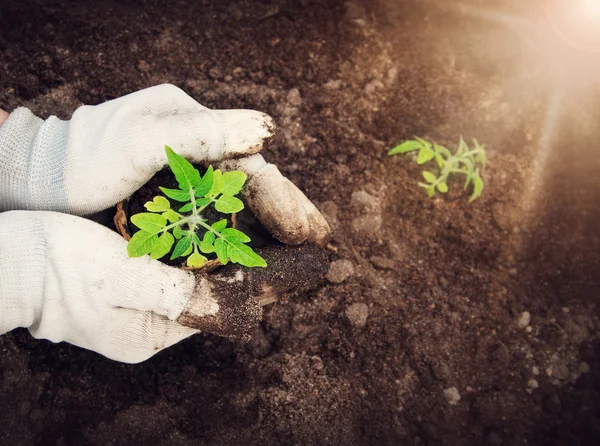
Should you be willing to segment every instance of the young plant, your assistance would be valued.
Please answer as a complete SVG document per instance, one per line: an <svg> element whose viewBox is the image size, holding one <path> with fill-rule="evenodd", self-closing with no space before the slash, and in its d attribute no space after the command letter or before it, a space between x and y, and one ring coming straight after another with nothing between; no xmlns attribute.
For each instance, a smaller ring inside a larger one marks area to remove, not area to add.
<svg viewBox="0 0 600 446"><path fill-rule="evenodd" d="M454 154L443 146L415 137L415 139L406 141L388 151L388 156L418 151L417 164L421 165L433 160L437 163L438 169L436 173L429 171L422 171L426 183L421 182L417 184L426 191L429 197L433 197L437 191L444 193L448 193L448 177L453 174L463 174L466 178L464 189L473 183L473 191L469 203L481 196L484 185L481 175L481 170L485 167L486 159L485 147L474 140L473 148L469 148L461 136L459 146Z"/></svg>
<svg viewBox="0 0 600 446"><path fill-rule="evenodd" d="M171 202L162 196L154 197L153 201L145 203L145 207L149 212L136 214L130 217L131 222L140 229L130 240L127 246L129 257L138 257L148 254L154 259L162 258L169 253L175 244L170 260L187 256L187 266L195 268L202 266L208 259L203 254L215 254L223 265L229 261L249 267L266 267L266 261L245 244L251 240L246 234L232 227L227 227L228 221L223 219L210 223L202 212L212 204L218 213L229 214L241 211L244 207L242 201L235 197L240 191L246 180L246 175L240 171L221 172L209 166L203 177L186 159L176 154L170 147L165 146L169 165L179 185L179 189L170 189L159 187L165 196L176 202L185 203L177 211L171 208Z"/></svg>

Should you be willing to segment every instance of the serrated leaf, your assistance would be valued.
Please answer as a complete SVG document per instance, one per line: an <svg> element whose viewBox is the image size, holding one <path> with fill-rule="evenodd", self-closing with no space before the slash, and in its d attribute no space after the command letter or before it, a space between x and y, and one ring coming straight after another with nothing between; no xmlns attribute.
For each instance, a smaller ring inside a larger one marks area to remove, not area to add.
<svg viewBox="0 0 600 446"><path fill-rule="evenodd" d="M214 233L210 231L208 231L204 234L203 238L203 242L212 245L214 242L216 237Z"/></svg>
<svg viewBox="0 0 600 446"><path fill-rule="evenodd" d="M207 262L207 258L197 252L192 253L187 259L187 266L193 268L198 268L205 264Z"/></svg>
<svg viewBox="0 0 600 446"><path fill-rule="evenodd" d="M469 199L469 203L481 196L483 189L484 186L483 181L479 174L476 169L476 171L473 177L473 184L474 188L473 193Z"/></svg>
<svg viewBox="0 0 600 446"><path fill-rule="evenodd" d="M225 228L220 234L229 242L239 242L244 243L252 241L247 235L240 231L234 228Z"/></svg>
<svg viewBox="0 0 600 446"><path fill-rule="evenodd" d="M136 226L142 230L151 234L156 234L162 230L166 226L167 222L166 218L161 215L150 213L141 213L131 216L131 222Z"/></svg>
<svg viewBox="0 0 600 446"><path fill-rule="evenodd" d="M447 183L443 182L438 183L437 185L437 189L442 193L446 193L448 192L448 188Z"/></svg>
<svg viewBox="0 0 600 446"><path fill-rule="evenodd" d="M197 246L199 246L201 242L197 235L198 234L192 233L192 239L193 243Z"/></svg>
<svg viewBox="0 0 600 446"><path fill-rule="evenodd" d="M423 171L422 174L426 182L427 181L429 183L434 183L437 179L437 177L432 173L427 171Z"/></svg>
<svg viewBox="0 0 600 446"><path fill-rule="evenodd" d="M215 240L214 245L214 250L220 262L224 265L228 263L228 259L229 259L227 251L227 245L226 243L223 239L219 238Z"/></svg>
<svg viewBox="0 0 600 446"><path fill-rule="evenodd" d="M244 172L238 171L223 172L223 185L222 194L228 196L233 196L239 193L247 179L247 176Z"/></svg>
<svg viewBox="0 0 600 446"><path fill-rule="evenodd" d="M413 140L408 140L393 148L388 151L388 155L393 155L407 153L416 150L420 149L422 145L419 141Z"/></svg>
<svg viewBox="0 0 600 446"><path fill-rule="evenodd" d="M207 243L203 241L202 241L199 245L200 250L204 253L207 254L214 252L214 248L212 244Z"/></svg>
<svg viewBox="0 0 600 446"><path fill-rule="evenodd" d="M176 226L173 230L173 234L176 239L180 239L182 237L186 235L186 233L180 226Z"/></svg>
<svg viewBox="0 0 600 446"><path fill-rule="evenodd" d="M198 198L200 199L196 199L196 205L199 209L200 208L204 207L209 204L213 201L211 198Z"/></svg>
<svg viewBox="0 0 600 446"><path fill-rule="evenodd" d="M231 261L248 267L266 267L267 265L265 260L251 249L249 246L239 243L230 243L227 249L227 253Z"/></svg>
<svg viewBox="0 0 600 446"><path fill-rule="evenodd" d="M223 188L223 175L221 171L222 170L215 170L213 173L213 182L212 186L210 190L206 195L209 196L215 196L221 193Z"/></svg>
<svg viewBox="0 0 600 446"><path fill-rule="evenodd" d="M153 259L159 259L165 256L171 249L173 245L175 240L172 234L166 231L162 236L159 237L157 242L154 246L149 256Z"/></svg>
<svg viewBox="0 0 600 446"><path fill-rule="evenodd" d="M179 184L180 189L186 191L199 186L201 179L199 171L193 167L191 163L184 158L177 154L169 147L165 145L165 148L169 165Z"/></svg>
<svg viewBox="0 0 600 446"><path fill-rule="evenodd" d="M170 209L170 204L168 200L164 197L160 196L155 196L151 202L147 202L144 206L148 211L153 212L164 212Z"/></svg>
<svg viewBox="0 0 600 446"><path fill-rule="evenodd" d="M169 210L165 212L162 214L161 215L171 223L173 223L179 220L181 218L180 217L174 210L170 209Z"/></svg>
<svg viewBox="0 0 600 446"><path fill-rule="evenodd" d="M417 164L421 165L429 161L435 157L435 151L429 148L423 147L422 147L419 152L417 160Z"/></svg>
<svg viewBox="0 0 600 446"><path fill-rule="evenodd" d="M193 204L191 203L189 203L181 207L178 211L178 212L182 213L191 212L193 209Z"/></svg>
<svg viewBox="0 0 600 446"><path fill-rule="evenodd" d="M220 233L224 229L225 229L227 225L227 221L226 219L222 219L212 224L211 227L216 231Z"/></svg>
<svg viewBox="0 0 600 446"><path fill-rule="evenodd" d="M215 209L220 212L225 214L229 214L234 213L241 211L244 207L243 202L239 199L235 197L223 195L215 202Z"/></svg>
<svg viewBox="0 0 600 446"><path fill-rule="evenodd" d="M186 191L184 191L177 189L170 189L162 187L158 188L168 197L176 201L181 202L186 202L190 201L190 193Z"/></svg>
<svg viewBox="0 0 600 446"><path fill-rule="evenodd" d="M144 231L137 231L132 237L128 243L127 250L129 257L140 257L151 252L155 245L158 240L158 235L149 233Z"/></svg>
<svg viewBox="0 0 600 446"><path fill-rule="evenodd" d="M213 167L211 164L206 171L195 191L196 197L204 197L211 189L213 185L214 171Z"/></svg>
<svg viewBox="0 0 600 446"><path fill-rule="evenodd" d="M190 250L191 253L192 245L192 237L188 234L179 240L174 249L170 259L173 260L182 256L186 255L186 251Z"/></svg>

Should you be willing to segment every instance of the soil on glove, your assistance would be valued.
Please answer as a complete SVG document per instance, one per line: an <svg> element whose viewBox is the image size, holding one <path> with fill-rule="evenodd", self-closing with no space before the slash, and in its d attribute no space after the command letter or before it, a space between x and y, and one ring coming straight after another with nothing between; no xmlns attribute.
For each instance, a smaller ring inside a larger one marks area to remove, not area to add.
<svg viewBox="0 0 600 446"><path fill-rule="evenodd" d="M318 205L334 229L330 270L316 288L265 309L263 322L249 344L198 334L139 365L123 365L73 346L33 340L25 329L0 336L0 445L226 445L249 444L272 445L593 445L600 439L600 345L598 340L600 285L600 126L600 60L568 50L546 30L540 3L511 0L424 1L410 0L206 0L95 2L1 0L0 15L0 105L9 110L24 104L43 117L53 114L65 119L81 104L97 104L152 85L170 81L210 108L254 108L273 115L280 133L263 155L274 163ZM430 199L417 186L422 170L410 156L389 158L386 149L416 134L449 146L475 137L489 148L483 196L470 205L456 183L451 194ZM514 13L525 19L509 21Z"/></svg>

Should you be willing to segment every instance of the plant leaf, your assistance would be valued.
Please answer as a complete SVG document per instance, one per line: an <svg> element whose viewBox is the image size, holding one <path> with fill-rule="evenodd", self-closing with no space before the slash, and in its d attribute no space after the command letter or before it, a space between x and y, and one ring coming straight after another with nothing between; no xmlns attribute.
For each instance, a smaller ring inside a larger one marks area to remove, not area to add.
<svg viewBox="0 0 600 446"><path fill-rule="evenodd" d="M161 196L154 197L152 202L148 202L144 205L147 210L151 212L164 212L170 209L170 205L169 201L165 198Z"/></svg>
<svg viewBox="0 0 600 446"><path fill-rule="evenodd" d="M222 219L222 220L216 222L211 225L212 228L216 231L220 233L221 232L225 229L227 225L227 221L226 219Z"/></svg>
<svg viewBox="0 0 600 446"><path fill-rule="evenodd" d="M158 240L158 236L155 234L149 233L142 230L135 233L132 237L128 243L127 248L128 253L129 257L140 257L151 252Z"/></svg>
<svg viewBox="0 0 600 446"><path fill-rule="evenodd" d="M414 139L419 142L422 146L422 147L431 148L432 146L432 144L428 141L419 137L416 137L415 135Z"/></svg>
<svg viewBox="0 0 600 446"><path fill-rule="evenodd" d="M198 234L192 233L192 239L193 243L197 246L199 246L201 242L197 235Z"/></svg>
<svg viewBox="0 0 600 446"><path fill-rule="evenodd" d="M448 192L448 188L447 183L442 181L443 182L438 183L437 185L437 189L442 193L446 193Z"/></svg>
<svg viewBox="0 0 600 446"><path fill-rule="evenodd" d="M199 184L196 188L195 193L197 197L203 197L208 194L211 189L213 185L214 171L211 164L206 171Z"/></svg>
<svg viewBox="0 0 600 446"><path fill-rule="evenodd" d="M206 195L209 196L215 196L221 193L221 192L223 188L223 175L221 171L222 170L215 170L213 173L213 182L212 186L210 190Z"/></svg>
<svg viewBox="0 0 600 446"><path fill-rule="evenodd" d="M212 245L214 242L216 237L214 233L210 231L208 231L204 234L203 238L203 242Z"/></svg>
<svg viewBox="0 0 600 446"><path fill-rule="evenodd" d="M185 237L181 238L176 245L170 258L171 261L182 256L186 255L186 251L191 250L192 246L192 236L188 233Z"/></svg>
<svg viewBox="0 0 600 446"><path fill-rule="evenodd" d="M228 264L228 259L229 259L227 251L227 245L226 243L223 239L219 238L215 240L214 245L214 250L220 262L224 265Z"/></svg>
<svg viewBox="0 0 600 446"><path fill-rule="evenodd" d="M481 196L483 189L484 186L483 181L479 174L478 170L476 170L473 176L473 184L474 188L473 193L469 199L469 203Z"/></svg>
<svg viewBox="0 0 600 446"><path fill-rule="evenodd" d="M229 214L241 211L244 207L243 202L239 199L235 197L223 195L215 202L215 209L222 213Z"/></svg>
<svg viewBox="0 0 600 446"><path fill-rule="evenodd" d="M175 240L172 234L166 231L162 236L159 237L157 242L154 246L149 256L153 259L159 259L165 256L171 249L173 245Z"/></svg>
<svg viewBox="0 0 600 446"><path fill-rule="evenodd" d="M180 226L176 226L173 230L173 234L175 238L179 240L179 239L185 235L186 235L186 233Z"/></svg>
<svg viewBox="0 0 600 446"><path fill-rule="evenodd" d="M432 173L427 171L423 171L422 174L426 182L427 181L429 183L434 183L437 179L437 177Z"/></svg>
<svg viewBox="0 0 600 446"><path fill-rule="evenodd" d="M169 210L165 212L162 214L161 215L171 223L173 223L179 220L181 218L180 217L174 210L170 209Z"/></svg>
<svg viewBox="0 0 600 446"><path fill-rule="evenodd" d="M204 253L208 254L214 252L214 248L212 244L207 243L203 241L202 241L199 246L200 250Z"/></svg>
<svg viewBox="0 0 600 446"><path fill-rule="evenodd" d="M245 243L251 241L250 237L238 230L234 228L226 228L220 233L227 241L232 243L239 242Z"/></svg>
<svg viewBox="0 0 600 446"><path fill-rule="evenodd" d="M165 146L165 148L169 165L179 184L180 189L187 191L198 186L199 186L201 179L199 171L193 167L191 163L184 158L174 152L169 146Z"/></svg>
<svg viewBox="0 0 600 446"><path fill-rule="evenodd" d="M198 268L205 264L207 262L207 258L197 252L192 253L187 259L187 266L193 268Z"/></svg>
<svg viewBox="0 0 600 446"><path fill-rule="evenodd" d="M191 254L193 249L193 245L190 245L188 249L186 249L186 250L182 255L182 257L185 257Z"/></svg>
<svg viewBox="0 0 600 446"><path fill-rule="evenodd" d="M177 189L170 189L162 187L158 188L168 197L176 201L181 202L186 202L190 201L190 193L188 192Z"/></svg>
<svg viewBox="0 0 600 446"><path fill-rule="evenodd" d="M420 149L422 145L419 141L415 140L409 140L404 142L389 150L387 154L391 156L392 155L401 154L409 152Z"/></svg>
<svg viewBox="0 0 600 446"><path fill-rule="evenodd" d="M231 171L223 173L223 185L222 194L228 196L233 196L239 193L247 179L247 175L243 172L239 171Z"/></svg>
<svg viewBox="0 0 600 446"><path fill-rule="evenodd" d="M199 209L200 208L204 207L209 204L213 201L211 198L199 198L197 199L196 200L196 205Z"/></svg>
<svg viewBox="0 0 600 446"><path fill-rule="evenodd" d="M182 213L189 212L193 210L193 204L191 203L189 203L181 207L178 211L178 212Z"/></svg>
<svg viewBox="0 0 600 446"><path fill-rule="evenodd" d="M227 252L232 262L240 264L244 266L251 267L266 267L267 265L264 259L252 250L249 246L239 243L230 243L227 249Z"/></svg>
<svg viewBox="0 0 600 446"><path fill-rule="evenodd" d="M429 161L435 157L435 151L429 148L423 147L422 147L419 152L417 160L417 164L421 165Z"/></svg>
<svg viewBox="0 0 600 446"><path fill-rule="evenodd" d="M140 213L132 216L131 221L134 225L143 230L151 234L156 234L162 230L166 226L167 222L166 218L161 215L150 213Z"/></svg>

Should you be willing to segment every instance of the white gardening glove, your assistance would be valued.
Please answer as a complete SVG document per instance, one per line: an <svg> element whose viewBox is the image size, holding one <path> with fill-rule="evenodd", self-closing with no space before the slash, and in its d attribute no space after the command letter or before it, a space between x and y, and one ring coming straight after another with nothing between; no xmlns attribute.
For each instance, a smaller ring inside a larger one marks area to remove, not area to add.
<svg viewBox="0 0 600 446"><path fill-rule="evenodd" d="M128 258L125 240L115 232L83 218L54 212L14 211L0 214L0 335L17 327L27 327L33 336L57 342L65 341L97 352L111 359L129 363L140 362L198 331L184 326L177 321L201 330L232 337L243 337L260 322L260 307L253 295L243 304L222 299L219 290L219 277L196 279L192 273L167 266L148 257ZM230 289L232 278L223 278ZM249 288L239 281L241 289Z"/></svg>
<svg viewBox="0 0 600 446"><path fill-rule="evenodd" d="M162 85L144 90L95 106L83 106L76 110L69 122L52 117L43 122L24 107L13 111L0 130L0 210L51 210L80 215L88 215L112 206L137 190L167 163L164 146L169 145L178 153L194 162L214 162L253 154L261 150L264 142L272 136L274 128L271 118L262 113L249 110L211 110L204 107L174 85ZM284 243L297 244L307 240L322 244L329 234L329 227L316 208L271 165L258 156L261 165L258 169L256 161L241 161L235 166L241 170L250 170L247 191L254 190L263 198L259 200L248 200L248 204L260 220ZM270 214L276 210L277 225Z"/></svg>

